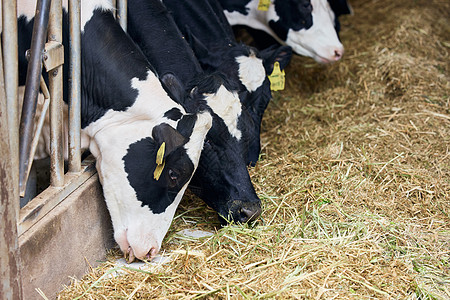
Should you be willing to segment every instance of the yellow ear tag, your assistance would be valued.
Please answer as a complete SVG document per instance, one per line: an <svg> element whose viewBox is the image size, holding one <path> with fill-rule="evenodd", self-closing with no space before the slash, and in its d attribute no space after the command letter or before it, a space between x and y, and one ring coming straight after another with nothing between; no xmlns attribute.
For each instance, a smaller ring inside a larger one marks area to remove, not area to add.
<svg viewBox="0 0 450 300"><path fill-rule="evenodd" d="M272 74L268 76L270 83L270 87L272 91L284 90L285 86L285 70L281 71L280 68L279 62L275 62L274 67Z"/></svg>
<svg viewBox="0 0 450 300"><path fill-rule="evenodd" d="M159 180L160 177L164 168L165 164L165 160L161 163L163 164L158 164L156 167L155 171L154 172L154 179Z"/></svg>
<svg viewBox="0 0 450 300"><path fill-rule="evenodd" d="M165 165L164 155L165 151L165 142L163 142L157 152L156 159L156 164L157 164L156 168L154 172L154 179L159 180Z"/></svg>
<svg viewBox="0 0 450 300"><path fill-rule="evenodd" d="M163 161L165 150L165 142L163 142L157 152L156 159L156 163L159 165L163 163Z"/></svg>
<svg viewBox="0 0 450 300"><path fill-rule="evenodd" d="M259 0L258 7L257 9L263 11L268 11L269 9L270 3L271 5L271 0Z"/></svg>

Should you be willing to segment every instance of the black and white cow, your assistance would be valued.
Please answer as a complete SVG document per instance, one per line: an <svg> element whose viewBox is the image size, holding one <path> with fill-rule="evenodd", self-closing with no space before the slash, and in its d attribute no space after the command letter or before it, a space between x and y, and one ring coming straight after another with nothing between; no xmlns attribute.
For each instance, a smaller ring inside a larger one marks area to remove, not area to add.
<svg viewBox="0 0 450 300"><path fill-rule="evenodd" d="M210 71L219 71L226 74L228 78L239 84L240 96L242 106L253 119L254 127L247 129L255 132L251 133L252 138L249 142L246 160L248 164L255 165L259 157L260 151L260 127L263 114L271 98L270 81L266 76L272 72L275 61L279 62L282 69L289 63L292 53L291 47L285 46L266 49L261 52L254 48L236 41L231 28L218 1L214 0L162 0L174 18L175 22L181 31L186 37L204 69ZM192 184L201 184L196 181Z"/></svg>
<svg viewBox="0 0 450 300"><path fill-rule="evenodd" d="M212 118L209 112L201 107L188 114L181 105L174 102L163 88L153 69L141 51L113 18L113 8L108 0L83 0L81 9L82 89L82 132L88 138L90 151L96 157L96 166L103 189L104 195L114 228L114 237L124 254L132 261L135 257L141 259L154 256L159 250L163 239L170 225L179 202L198 164L206 135L212 125ZM19 42L22 50L27 48L34 19L34 1L18 0ZM64 12L64 35L67 35L67 14ZM23 52L21 52L21 65L19 69L23 70ZM175 111L178 117L172 118Z"/></svg>
<svg viewBox="0 0 450 300"><path fill-rule="evenodd" d="M199 166L193 177L193 181L202 183L201 186L191 187L205 202L218 212L221 221L228 220L243 223L257 218L261 212L261 205L250 179L244 158L248 149L248 139L255 139L254 125L253 120L247 111L242 110L238 92L238 82L228 79L218 71L208 74L203 71L193 52L177 27L173 19L160 0L128 0L128 32L133 39L140 47L163 81L164 85L180 104L187 108L197 100L192 99L192 92L201 93L211 110L213 118L212 127L207 136L205 146L200 159ZM252 68L257 57L244 59L243 67L247 61Z"/></svg>
<svg viewBox="0 0 450 300"><path fill-rule="evenodd" d="M351 8L346 0L275 0L269 1L269 5L267 10L259 10L258 7L260 0L219 0L224 10L226 16L231 25L244 25L256 30L260 30L268 34L276 40L277 42L291 46L297 54L311 57L319 63L328 63L337 61L343 56L344 48L339 39L338 34L340 27L338 16L351 13Z"/></svg>

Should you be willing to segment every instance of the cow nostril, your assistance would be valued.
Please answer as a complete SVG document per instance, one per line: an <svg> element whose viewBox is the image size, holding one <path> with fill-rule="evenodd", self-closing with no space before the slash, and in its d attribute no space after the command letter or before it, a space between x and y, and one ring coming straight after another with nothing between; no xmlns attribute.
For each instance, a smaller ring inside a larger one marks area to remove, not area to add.
<svg viewBox="0 0 450 300"><path fill-rule="evenodd" d="M338 60L342 57L342 52L338 50L336 50L334 51L335 59Z"/></svg>
<svg viewBox="0 0 450 300"><path fill-rule="evenodd" d="M242 223L245 223L250 222L255 220L260 216L261 212L261 211L260 207L255 207L253 208L241 208L240 211L240 220L238 220Z"/></svg>
<svg viewBox="0 0 450 300"><path fill-rule="evenodd" d="M151 260L156 256L157 252L158 252L156 248L151 248L150 250L145 257L146 258L144 259Z"/></svg>

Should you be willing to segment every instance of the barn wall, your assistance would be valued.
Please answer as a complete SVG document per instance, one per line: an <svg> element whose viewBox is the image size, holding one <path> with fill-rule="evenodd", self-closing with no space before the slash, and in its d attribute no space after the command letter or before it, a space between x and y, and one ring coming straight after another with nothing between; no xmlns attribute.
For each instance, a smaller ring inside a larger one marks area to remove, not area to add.
<svg viewBox="0 0 450 300"><path fill-rule="evenodd" d="M38 222L19 237L20 250L22 261L22 282L24 299L35 299L40 298L35 288L40 288L49 299L55 298L57 293L66 285L70 283L70 277L80 278L88 271L90 266L97 266L99 260L104 260L106 251L114 245L113 232L109 214L106 207L101 187L98 181L98 175L95 174Z"/></svg>

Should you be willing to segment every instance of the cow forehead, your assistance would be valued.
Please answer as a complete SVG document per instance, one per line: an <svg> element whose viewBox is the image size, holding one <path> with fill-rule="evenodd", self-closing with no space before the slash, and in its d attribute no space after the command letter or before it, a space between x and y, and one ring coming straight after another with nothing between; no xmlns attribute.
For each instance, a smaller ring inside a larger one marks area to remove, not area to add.
<svg viewBox="0 0 450 300"><path fill-rule="evenodd" d="M236 57L236 61L239 67L238 74L239 72L239 78L241 82L246 88L250 92L257 90L261 86L265 79L266 73L264 68L262 59L256 57L255 53L251 52L250 55L243 55Z"/></svg>
<svg viewBox="0 0 450 300"><path fill-rule="evenodd" d="M241 114L242 109L240 100L238 94L234 92L230 92L222 84L215 94L205 94L207 103L211 108L224 122L230 134L238 140L240 140L242 134L238 127L238 120Z"/></svg>

